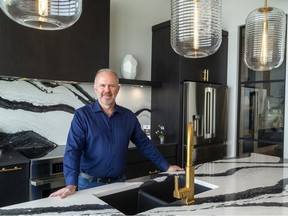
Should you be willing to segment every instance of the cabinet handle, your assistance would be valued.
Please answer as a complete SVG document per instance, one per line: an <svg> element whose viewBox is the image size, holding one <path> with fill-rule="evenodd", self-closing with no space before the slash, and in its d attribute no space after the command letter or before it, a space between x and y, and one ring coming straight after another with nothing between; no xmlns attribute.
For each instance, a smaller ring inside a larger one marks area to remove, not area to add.
<svg viewBox="0 0 288 216"><path fill-rule="evenodd" d="M209 81L209 70L208 69L204 69L202 73L203 73L203 81Z"/></svg>
<svg viewBox="0 0 288 216"><path fill-rule="evenodd" d="M215 137L216 129L215 123L216 121L216 89L212 87L207 87L205 88L204 105L204 138L207 139L214 137Z"/></svg>
<svg viewBox="0 0 288 216"><path fill-rule="evenodd" d="M6 172L13 171L22 170L22 167L15 166L14 168L6 168L4 167L0 169L0 172Z"/></svg>
<svg viewBox="0 0 288 216"><path fill-rule="evenodd" d="M206 78L206 69L204 69L202 73L203 75L202 79L203 79L204 82Z"/></svg>
<svg viewBox="0 0 288 216"><path fill-rule="evenodd" d="M155 171L149 171L149 173L150 175L159 173L161 171L157 170L153 170Z"/></svg>

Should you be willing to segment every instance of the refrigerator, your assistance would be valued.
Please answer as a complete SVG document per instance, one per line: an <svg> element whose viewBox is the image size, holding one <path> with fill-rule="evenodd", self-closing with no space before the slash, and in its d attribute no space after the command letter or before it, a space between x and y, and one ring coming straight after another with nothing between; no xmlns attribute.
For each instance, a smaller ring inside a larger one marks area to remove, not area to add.
<svg viewBox="0 0 288 216"><path fill-rule="evenodd" d="M192 155L192 159L194 164L215 160L225 158L227 151L227 86L225 85L187 81L183 82L183 110L182 133L182 142L183 166L185 166L187 137L187 126L189 122L193 122L194 140L194 150Z"/></svg>

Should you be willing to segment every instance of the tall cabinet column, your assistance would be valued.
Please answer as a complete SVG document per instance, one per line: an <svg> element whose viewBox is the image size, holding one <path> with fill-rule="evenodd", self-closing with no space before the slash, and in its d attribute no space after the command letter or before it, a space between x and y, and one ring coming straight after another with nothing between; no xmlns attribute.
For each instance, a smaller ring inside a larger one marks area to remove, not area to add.
<svg viewBox="0 0 288 216"><path fill-rule="evenodd" d="M155 132L157 129L158 125L165 125L165 143L178 143L178 163L181 164L182 158L182 127L183 115L182 108L183 82L186 81L193 81L227 85L227 65L228 43L228 32L222 30L222 43L218 51L209 57L196 59L189 58L185 58L177 54L172 48L170 44L170 21L166 21L152 27L152 69L151 80L156 83L160 84L152 87L151 116L151 132L152 138L155 143L160 142Z"/></svg>

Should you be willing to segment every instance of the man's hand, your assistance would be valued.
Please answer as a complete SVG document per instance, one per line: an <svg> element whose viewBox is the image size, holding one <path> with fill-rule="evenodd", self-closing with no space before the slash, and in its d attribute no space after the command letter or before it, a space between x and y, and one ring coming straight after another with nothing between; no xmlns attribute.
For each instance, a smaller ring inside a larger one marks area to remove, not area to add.
<svg viewBox="0 0 288 216"><path fill-rule="evenodd" d="M51 196L48 197L58 197L58 196L62 198L64 198L75 193L76 191L76 186L72 185L70 185L65 187L61 189L60 189L55 192L49 195Z"/></svg>
<svg viewBox="0 0 288 216"><path fill-rule="evenodd" d="M170 165L167 171L168 172L182 171L184 170L184 169L176 165Z"/></svg>

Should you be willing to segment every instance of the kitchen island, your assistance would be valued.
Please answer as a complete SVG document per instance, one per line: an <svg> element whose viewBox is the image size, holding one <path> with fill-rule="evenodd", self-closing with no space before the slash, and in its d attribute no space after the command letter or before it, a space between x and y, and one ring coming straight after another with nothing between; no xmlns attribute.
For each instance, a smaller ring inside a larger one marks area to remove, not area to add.
<svg viewBox="0 0 288 216"><path fill-rule="evenodd" d="M225 159L207 163L200 164L195 167L195 177L197 181L208 183L213 189L195 195L195 203L189 206L169 205L152 209L138 214L141 215L233 215L288 215L288 163L277 157L270 156L252 153L249 157ZM73 195L64 199L56 198L47 198L19 204L4 207L0 209L0 215L54 215L59 214L68 215L123 215L120 211L114 208L103 201L99 197L124 191L139 187L143 183L140 181L132 181L134 182L116 183L96 188L80 191ZM165 172L159 176L152 176L158 181L163 181L160 179L165 179Z"/></svg>

